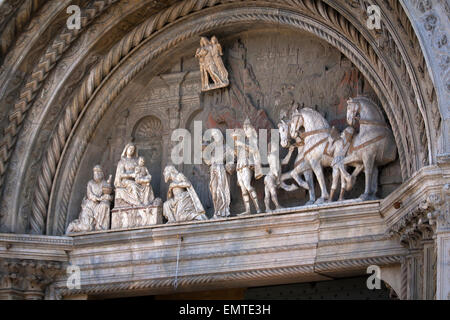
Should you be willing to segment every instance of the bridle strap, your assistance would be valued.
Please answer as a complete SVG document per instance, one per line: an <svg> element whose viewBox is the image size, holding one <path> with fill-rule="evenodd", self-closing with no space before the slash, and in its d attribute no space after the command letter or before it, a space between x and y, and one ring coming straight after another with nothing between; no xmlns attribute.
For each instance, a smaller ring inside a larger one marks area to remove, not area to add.
<svg viewBox="0 0 450 320"><path fill-rule="evenodd" d="M328 128L324 128L326 129L320 129L307 132L304 132L300 134L300 136L303 140L304 139L309 136L311 136L317 134L324 133L328 133L330 129Z"/></svg>
<svg viewBox="0 0 450 320"><path fill-rule="evenodd" d="M303 161L307 154L308 154L313 150L320 145L324 143L328 140L328 137L324 137L326 138L322 139L316 143L310 148L306 151L304 152L302 158L295 162L294 167L296 167Z"/></svg>
<svg viewBox="0 0 450 320"><path fill-rule="evenodd" d="M377 126L388 127L386 123L378 121L372 120L368 120L360 119L359 122L361 126L361 124L364 125L372 125Z"/></svg>
<svg viewBox="0 0 450 320"><path fill-rule="evenodd" d="M383 135L378 136L356 147L353 146L353 140L352 142L347 153L347 154L351 154L354 150L355 151L359 150L369 145L379 141L385 138L387 136L383 134Z"/></svg>

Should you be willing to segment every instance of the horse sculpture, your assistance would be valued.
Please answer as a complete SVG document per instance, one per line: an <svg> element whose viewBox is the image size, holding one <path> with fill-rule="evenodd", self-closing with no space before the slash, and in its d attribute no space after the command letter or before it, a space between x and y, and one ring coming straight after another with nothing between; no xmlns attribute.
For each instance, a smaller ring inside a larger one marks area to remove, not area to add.
<svg viewBox="0 0 450 320"><path fill-rule="evenodd" d="M329 198L322 167L325 166L331 166L333 159L326 151L329 144L332 140L330 127L326 119L318 112L310 108L302 108L294 111L289 128L291 137L299 137L304 143L303 149L301 155L296 160L293 171L301 173L312 169L319 183L321 191L321 197L314 202L319 205ZM303 133L301 129L305 129Z"/></svg>
<svg viewBox="0 0 450 320"><path fill-rule="evenodd" d="M298 189L298 187L294 185L287 185L284 181L291 178L295 180L299 186L305 189L309 190L310 200L305 204L308 205L312 204L316 201L314 187L312 170L309 168L302 172L296 170L297 167L292 170L281 175L280 182L281 180L281 188L287 191L293 191ZM289 151L285 158L282 160L281 164L284 165L288 164L294 150L297 148L297 157L294 163L298 163L301 158L303 154L304 144L302 140L299 136L291 137L289 128L290 122L286 122L282 119L278 126L280 137L280 143L283 148L289 148ZM304 175L306 182L299 177L301 173ZM290 142L293 138L295 140L295 144L291 144Z"/></svg>
<svg viewBox="0 0 450 320"><path fill-rule="evenodd" d="M375 199L378 185L378 167L393 161L396 159L397 150L394 138L392 132L387 125L381 112L375 103L367 97L361 96L354 98L350 98L347 102L347 125L354 126L358 121L360 126L359 133L355 136L344 160L344 164L356 167L352 175L351 184L353 185L357 175L364 169L365 175L365 188L364 192L360 197L361 201Z"/></svg>

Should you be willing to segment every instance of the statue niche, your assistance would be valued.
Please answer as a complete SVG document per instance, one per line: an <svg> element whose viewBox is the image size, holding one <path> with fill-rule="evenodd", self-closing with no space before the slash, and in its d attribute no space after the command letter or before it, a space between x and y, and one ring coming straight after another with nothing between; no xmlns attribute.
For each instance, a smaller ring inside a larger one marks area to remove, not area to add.
<svg viewBox="0 0 450 320"><path fill-rule="evenodd" d="M152 178L151 184L155 193L155 196L160 197L161 178L162 166L161 168L162 154L162 139L163 127L161 121L157 117L151 116L147 116L140 119L135 126L132 133L133 140L138 148L140 156L144 158L147 164L148 171Z"/></svg>

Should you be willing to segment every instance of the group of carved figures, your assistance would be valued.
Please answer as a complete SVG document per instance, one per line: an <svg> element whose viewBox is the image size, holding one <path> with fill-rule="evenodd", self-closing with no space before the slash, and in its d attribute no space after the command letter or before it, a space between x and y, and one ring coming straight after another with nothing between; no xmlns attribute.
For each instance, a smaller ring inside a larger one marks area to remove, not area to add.
<svg viewBox="0 0 450 320"><path fill-rule="evenodd" d="M143 157L139 157L136 147L132 142L125 146L117 166L114 184L114 204L113 215L115 210L125 218L137 214L141 219L139 223L134 223L133 226L141 226L153 224L152 219L148 219L145 215L157 215L162 202L160 198L155 198L151 184L152 177L145 166L145 161ZM105 181L102 167L98 165L93 168L93 180L88 182L86 195L82 202L82 209L78 219L71 222L65 233L70 233L109 229L111 222L110 204L113 199L112 195L111 176ZM205 211L193 187L186 177L170 164L164 170L163 175L166 183L170 183L167 194L167 200L163 205L163 214L169 223L179 221L206 220ZM122 226L131 226L128 222L121 221L115 225Z"/></svg>
<svg viewBox="0 0 450 320"><path fill-rule="evenodd" d="M301 187L309 191L309 200L306 204L318 204L333 200L340 179L340 191L339 200L343 200L345 191L351 190L358 175L364 170L365 176L365 188L360 200L374 199L377 191L378 179L378 167L395 160L397 152L393 135L377 105L367 97L359 96L348 100L347 105L347 127L340 135L319 112L310 108L303 108L293 101L288 119L281 119L278 128L281 147L289 149L286 157L280 162L277 146L270 151L268 157L269 169L264 178L265 193L264 202L266 211L271 211L270 205L272 200L277 210L281 208L277 195L279 188L289 192ZM120 227L139 226L160 223L155 217L162 205L162 213L168 223L208 219L197 194L189 180L172 165L166 166L163 173L165 182L169 183L166 202L162 203L161 199L155 198L151 185L151 176L145 166L144 158L139 157L135 145L130 142L124 149L117 167L114 183L115 190L113 215L117 213L111 225L110 205L112 198L111 175L106 182L101 166L95 166L93 180L89 181L79 218L69 224L67 233L109 229L112 224ZM246 210L242 214L250 214L252 202L257 213L261 213L257 192L251 181L264 177L261 162L261 156L257 147L258 135L248 118L244 122L242 130L234 130L232 136L235 144L231 147L222 143L222 135L219 130L212 131L212 140L221 143L219 148L223 148L223 152L209 156L204 156L204 161L210 168L210 190L214 207L214 218L222 218L230 216L230 205L231 201L229 176L235 172ZM221 59L222 49L216 38L212 37L211 41L202 37L196 55L199 59L202 82L202 90L213 90L228 85L228 74ZM331 193L328 192L322 167L332 167L332 178ZM282 174L282 165L288 164L295 149L298 153L292 169ZM320 186L320 197L316 200L314 185L314 174ZM355 167L351 175L346 171L349 166ZM297 184L286 184L292 178ZM232 162L225 161L231 154ZM214 84L209 84L209 78L213 80Z"/></svg>
<svg viewBox="0 0 450 320"><path fill-rule="evenodd" d="M282 119L278 125L281 146L290 150L281 162L274 149L268 156L269 169L264 178L265 192L264 200L266 212L271 211L270 205L272 200L277 210L281 208L277 195L278 190L292 191L301 187L308 190L310 198L306 205L314 203L318 204L333 200L340 179L340 191L339 200L343 200L345 191L349 191L353 186L357 175L364 170L365 176L365 188L360 200L374 199L377 191L378 177L378 167L395 160L396 156L396 147L392 133L375 103L366 97L359 97L348 100L347 115L348 126L340 135L328 123L320 113L310 108L301 108L294 102L290 119ZM234 148L225 145L220 157L214 156L204 157L205 163L210 166L210 190L214 207L214 218L222 218L230 216L230 205L231 201L229 175L235 171L245 207L243 214L250 214L252 202L257 213L261 212L256 191L251 181L263 177L260 155L257 147L258 133L247 118L241 130L235 130L232 136L234 140ZM161 206L162 200L154 197L151 185L151 176L145 166L144 158L138 156L135 144L129 143L124 149L117 167L114 183L115 191L115 208L134 208L140 211L144 208ZM82 203L82 210L78 219L70 223L66 233L109 229L110 221L110 204L112 198L111 176L106 181L101 166L94 166L93 179L87 184L87 193ZM197 220L208 220L204 208L189 180L173 166L165 166L163 175L168 187L167 198L162 207L162 212L168 223ZM331 192L328 193L322 167L332 167L332 179ZM281 173L281 166L288 164L294 150L298 150L293 169L285 173ZM313 178L314 174L320 186L321 196L316 200ZM221 141L222 137L219 131L215 130L211 133L213 141ZM229 154L236 161L230 163L225 160ZM351 175L347 171L347 166L355 167ZM285 183L292 178L298 185ZM359 132L356 134L355 125L359 123Z"/></svg>

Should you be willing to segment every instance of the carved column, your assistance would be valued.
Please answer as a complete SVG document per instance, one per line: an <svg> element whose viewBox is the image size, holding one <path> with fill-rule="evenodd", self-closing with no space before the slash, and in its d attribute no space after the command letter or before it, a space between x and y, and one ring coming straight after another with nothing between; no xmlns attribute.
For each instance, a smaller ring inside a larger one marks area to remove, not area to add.
<svg viewBox="0 0 450 320"><path fill-rule="evenodd" d="M450 300L450 184L447 183L442 190L441 198L439 200L441 205L434 208L436 209L428 213L428 217L434 228L435 247L436 263L435 267L436 287L436 299L441 300L445 299Z"/></svg>
<svg viewBox="0 0 450 320"><path fill-rule="evenodd" d="M0 300L14 300L18 299L31 300L39 300L44 299L45 291L50 284L54 281L57 276L63 272L63 266L62 262L22 259L0 258Z"/></svg>

